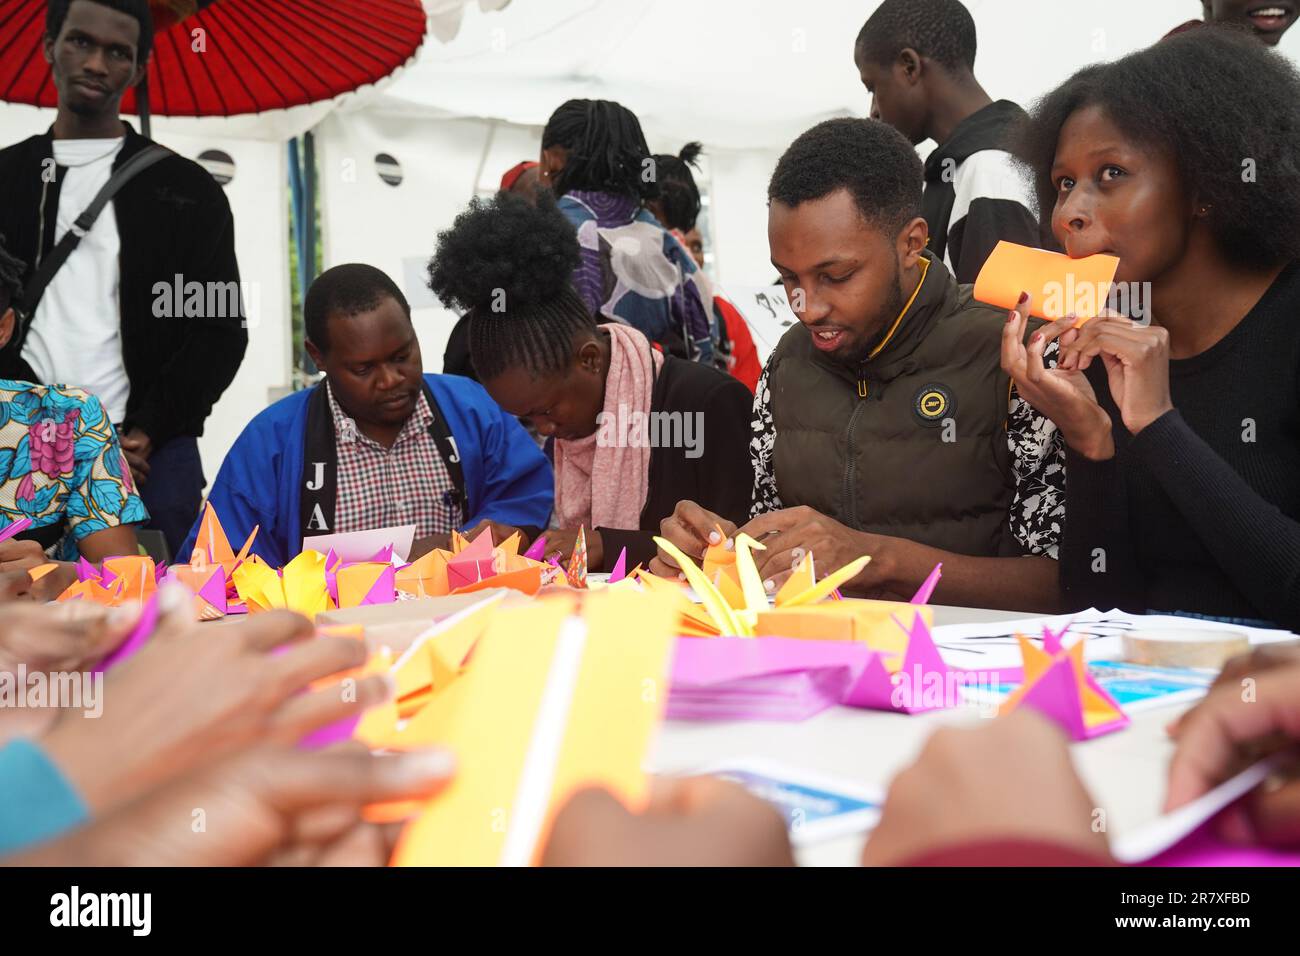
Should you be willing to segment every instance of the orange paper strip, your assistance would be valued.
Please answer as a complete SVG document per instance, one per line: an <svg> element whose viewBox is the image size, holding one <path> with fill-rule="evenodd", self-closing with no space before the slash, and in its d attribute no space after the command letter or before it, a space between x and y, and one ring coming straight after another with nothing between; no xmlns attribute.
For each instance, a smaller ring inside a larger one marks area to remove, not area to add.
<svg viewBox="0 0 1300 956"><path fill-rule="evenodd" d="M1000 240L982 268L976 280L973 295L978 301L1009 310L1016 308L1022 291L1031 294L1030 315L1049 320L1055 320L1071 314L1077 315L1079 325L1099 314L1105 307L1119 262L1119 257L1101 254L1075 259L1062 254L1023 246Z"/></svg>

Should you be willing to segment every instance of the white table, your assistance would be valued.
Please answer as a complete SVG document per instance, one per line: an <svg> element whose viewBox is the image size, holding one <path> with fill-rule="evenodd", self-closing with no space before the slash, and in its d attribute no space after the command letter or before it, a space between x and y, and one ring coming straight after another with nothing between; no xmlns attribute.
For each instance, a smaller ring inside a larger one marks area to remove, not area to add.
<svg viewBox="0 0 1300 956"><path fill-rule="evenodd" d="M802 722L737 721L667 721L651 755L650 768L658 772L681 772L739 758L762 757L884 791L894 774L913 762L932 730L945 725L977 724L982 718L974 710L944 711L910 715L835 706ZM1135 713L1126 729L1072 746L1073 761L1087 789L1106 812L1109 833L1118 834L1157 818L1163 798L1166 770L1173 748L1163 729L1186 705ZM797 855L801 865L856 865L864 841L863 837L832 840L800 849ZM934 625L1010 620L1036 616L1029 613L936 607Z"/></svg>

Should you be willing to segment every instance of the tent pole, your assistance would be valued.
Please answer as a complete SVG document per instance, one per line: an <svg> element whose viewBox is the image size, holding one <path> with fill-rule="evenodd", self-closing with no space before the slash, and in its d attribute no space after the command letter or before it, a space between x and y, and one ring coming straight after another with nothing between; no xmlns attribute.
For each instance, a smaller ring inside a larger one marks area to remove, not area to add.
<svg viewBox="0 0 1300 956"><path fill-rule="evenodd" d="M300 301L304 303L309 282L305 248L305 220L303 172L300 156L299 140L295 137L288 142L289 182L291 193L291 204L294 246L297 256L297 276L300 294ZM297 358L297 366L307 375L313 374L317 371L304 345L302 352Z"/></svg>

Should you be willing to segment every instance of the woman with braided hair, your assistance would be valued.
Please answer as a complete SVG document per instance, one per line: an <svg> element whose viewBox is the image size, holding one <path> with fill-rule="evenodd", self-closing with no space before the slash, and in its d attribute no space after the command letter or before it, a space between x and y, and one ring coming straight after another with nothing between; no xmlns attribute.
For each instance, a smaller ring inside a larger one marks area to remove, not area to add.
<svg viewBox="0 0 1300 956"><path fill-rule="evenodd" d="M654 155L660 190L660 196L646 204L656 217L686 249L698 266L703 269L703 244L697 221L702 209L702 198L691 167L698 169L698 158L703 151L700 142L689 142L677 155L659 154ZM743 382L751 392L755 392L762 368L747 322L736 307L715 288L712 307L718 338L718 365Z"/></svg>
<svg viewBox="0 0 1300 956"><path fill-rule="evenodd" d="M480 381L503 410L528 420L551 444L556 477L554 530L547 532L548 551L569 555L579 528L585 526L589 568L608 571L626 546L629 564L647 563L656 551L652 538L680 499L708 501L710 510L738 521L748 512L752 482L748 451L751 397L744 385L719 371L663 352L630 324L599 322L571 280L581 260L579 238L552 198L543 194L535 205L513 195L501 194L489 201L475 200L441 236L429 269L430 287L447 306L468 313L470 354Z"/></svg>
<svg viewBox="0 0 1300 956"><path fill-rule="evenodd" d="M592 314L630 325L673 355L708 364L717 364L711 290L690 255L645 206L660 196L661 177L635 114L610 100L567 100L554 112L543 131L539 180L557 196L559 209L577 230L581 256L572 278L573 286Z"/></svg>

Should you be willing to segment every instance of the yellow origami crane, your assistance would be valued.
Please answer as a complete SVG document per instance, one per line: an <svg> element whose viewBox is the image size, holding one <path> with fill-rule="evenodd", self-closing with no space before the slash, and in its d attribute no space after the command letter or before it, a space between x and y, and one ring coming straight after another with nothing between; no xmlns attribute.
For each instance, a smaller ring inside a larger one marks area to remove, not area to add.
<svg viewBox="0 0 1300 956"><path fill-rule="evenodd" d="M314 620L315 615L332 608L325 576L326 556L315 551L307 550L298 555L279 573L255 556L248 558L234 570L233 578L238 594L248 607L249 614L274 609L290 609Z"/></svg>
<svg viewBox="0 0 1300 956"><path fill-rule="evenodd" d="M637 575L646 590L677 595L683 633L753 637L760 614L769 610L767 596L753 556L754 550L767 550L762 544L743 532L734 539L734 561L731 568L715 554L709 562L718 568L716 584L695 562L669 541L656 536L655 543L675 560L703 604L704 615L676 584L647 574ZM826 576L820 582L816 581L811 554L807 555L776 596L777 607L796 607L814 604L830 596L838 587L858 575L872 559L864 555Z"/></svg>

